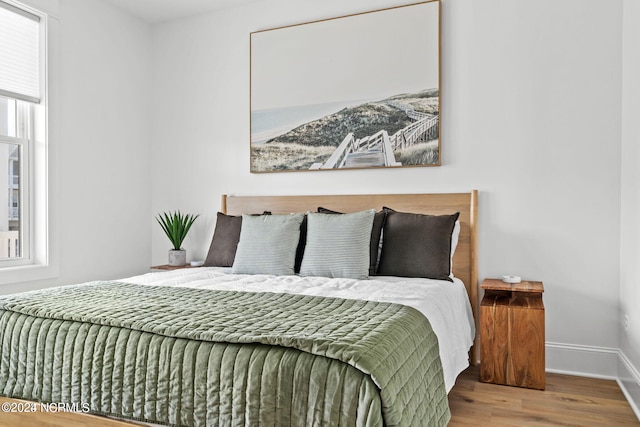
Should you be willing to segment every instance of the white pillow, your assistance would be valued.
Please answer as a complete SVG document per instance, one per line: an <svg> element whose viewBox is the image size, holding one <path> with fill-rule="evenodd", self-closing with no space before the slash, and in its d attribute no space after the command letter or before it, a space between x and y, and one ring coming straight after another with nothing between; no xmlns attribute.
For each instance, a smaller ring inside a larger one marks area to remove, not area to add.
<svg viewBox="0 0 640 427"><path fill-rule="evenodd" d="M451 267L450 277L452 278L454 277L453 272L453 259L457 246L461 228L460 221L456 220L452 234L451 239L451 249L450 253L451 261L450 265Z"/></svg>

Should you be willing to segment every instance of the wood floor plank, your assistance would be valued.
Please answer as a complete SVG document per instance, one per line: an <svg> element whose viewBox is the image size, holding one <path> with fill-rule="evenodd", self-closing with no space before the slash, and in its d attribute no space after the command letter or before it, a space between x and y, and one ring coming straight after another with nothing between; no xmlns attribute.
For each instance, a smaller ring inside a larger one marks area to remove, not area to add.
<svg viewBox="0 0 640 427"><path fill-rule="evenodd" d="M53 413L41 408L40 405L33 402L8 399L0 396L0 405L4 409L0 411L0 427L137 427L135 426L144 427L143 424L132 422L125 422L110 418L91 415L92 414L81 414L69 412L57 412ZM13 413L11 409L3 410L7 408L12 408L12 405L17 406ZM28 411L24 410L29 407Z"/></svg>
<svg viewBox="0 0 640 427"><path fill-rule="evenodd" d="M484 383L479 381L479 367L469 367L458 379L454 387L449 394L449 404L453 415L449 427L470 426L490 426L494 427L511 426L582 426L586 427L617 426L640 426L640 422L635 415L616 382L612 381L546 373L546 390L542 391Z"/></svg>

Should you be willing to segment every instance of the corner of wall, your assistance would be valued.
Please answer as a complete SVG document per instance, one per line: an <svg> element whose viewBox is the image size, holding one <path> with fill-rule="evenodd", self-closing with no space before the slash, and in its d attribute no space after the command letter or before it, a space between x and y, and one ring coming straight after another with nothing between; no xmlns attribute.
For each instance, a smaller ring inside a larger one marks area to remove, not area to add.
<svg viewBox="0 0 640 427"><path fill-rule="evenodd" d="M617 372L617 381L625 397L639 420L640 420L640 372L633 365L623 352L620 350L618 355Z"/></svg>
<svg viewBox="0 0 640 427"><path fill-rule="evenodd" d="M546 346L547 372L611 380L615 379L636 416L640 421L640 373L630 360L621 349L577 345L547 342Z"/></svg>

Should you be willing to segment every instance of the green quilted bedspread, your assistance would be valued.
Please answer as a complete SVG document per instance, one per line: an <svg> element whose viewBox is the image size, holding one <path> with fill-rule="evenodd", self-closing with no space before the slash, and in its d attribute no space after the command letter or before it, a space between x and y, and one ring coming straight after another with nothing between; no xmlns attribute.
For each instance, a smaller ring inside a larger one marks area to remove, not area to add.
<svg viewBox="0 0 640 427"><path fill-rule="evenodd" d="M396 304L274 293L257 293L148 286L109 282L88 283L0 297L0 395L54 403L90 404L91 412L171 425L195 426L445 426L450 417L436 338L427 319L415 309Z"/></svg>

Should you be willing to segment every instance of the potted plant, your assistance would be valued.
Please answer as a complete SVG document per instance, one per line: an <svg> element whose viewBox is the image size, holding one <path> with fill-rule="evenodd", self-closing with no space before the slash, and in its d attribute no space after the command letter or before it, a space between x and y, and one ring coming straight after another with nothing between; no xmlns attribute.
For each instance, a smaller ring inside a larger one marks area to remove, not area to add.
<svg viewBox="0 0 640 427"><path fill-rule="evenodd" d="M200 215L182 214L178 211L159 214L156 219L173 245L173 249L169 251L169 266L182 266L186 264L186 251L181 246L189 230L196 219Z"/></svg>

